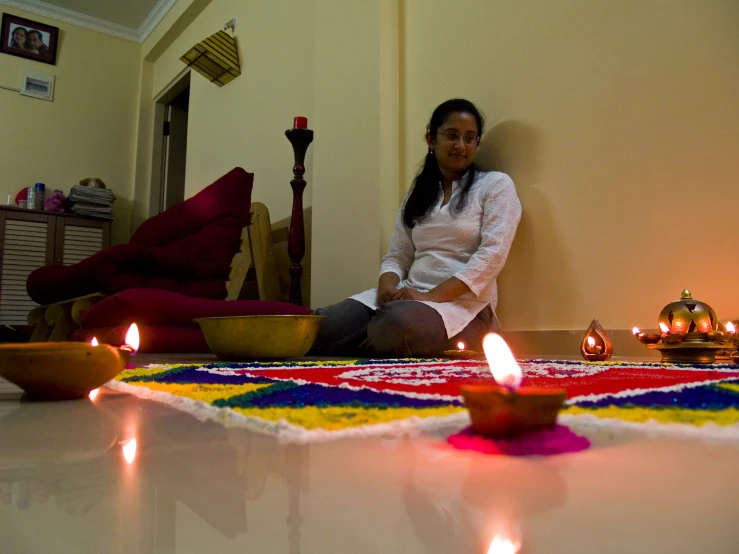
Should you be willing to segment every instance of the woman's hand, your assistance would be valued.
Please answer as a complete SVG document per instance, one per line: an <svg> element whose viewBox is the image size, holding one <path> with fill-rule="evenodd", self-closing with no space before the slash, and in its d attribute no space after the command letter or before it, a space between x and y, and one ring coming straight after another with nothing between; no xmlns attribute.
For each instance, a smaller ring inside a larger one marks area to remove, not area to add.
<svg viewBox="0 0 739 554"><path fill-rule="evenodd" d="M398 284L400 280L396 274L392 273L385 273L380 277L377 292L376 302L379 308L381 307L386 303L392 300L393 295L396 293Z"/></svg>
<svg viewBox="0 0 739 554"><path fill-rule="evenodd" d="M390 299L394 301L399 300L412 300L433 302L435 301L431 294L427 293L424 293L408 287L402 287L404 288L397 289Z"/></svg>

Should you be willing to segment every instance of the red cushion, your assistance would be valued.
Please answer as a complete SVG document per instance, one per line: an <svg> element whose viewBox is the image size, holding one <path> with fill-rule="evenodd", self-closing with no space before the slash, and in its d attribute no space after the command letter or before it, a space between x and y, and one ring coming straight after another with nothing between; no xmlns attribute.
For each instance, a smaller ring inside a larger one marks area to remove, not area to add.
<svg viewBox="0 0 739 554"><path fill-rule="evenodd" d="M251 300L225 301L191 297L169 291L153 289L129 289L111 296L97 303L84 314L81 322L84 329L128 325L133 322L141 325L199 327L192 319L204 317L251 315L307 315L311 313L311 309L282 302Z"/></svg>
<svg viewBox="0 0 739 554"><path fill-rule="evenodd" d="M193 296L222 299L226 296L225 284L233 257L240 250L242 229L249 221L253 175L240 168L236 168L192 197L143 223L132 237L130 243L107 248L75 265L43 267L31 273L27 281L28 295L38 303L44 305L98 292L111 294L131 288L161 288Z"/></svg>
<svg viewBox="0 0 739 554"><path fill-rule="evenodd" d="M131 238L130 243L152 247L168 245L187 235L199 232L205 223L221 218L232 218L242 222L242 227L248 223L251 193L254 175L241 168L235 168L212 184L188 199L171 207L164 212L142 223Z"/></svg>
<svg viewBox="0 0 739 554"><path fill-rule="evenodd" d="M139 325L141 341L139 351L143 353L207 353L211 352L200 328L173 326L161 326ZM89 342L95 336L99 342L116 346L124 344L129 325L81 329L74 332L71 339L75 341ZM134 358L131 363L136 363Z"/></svg>

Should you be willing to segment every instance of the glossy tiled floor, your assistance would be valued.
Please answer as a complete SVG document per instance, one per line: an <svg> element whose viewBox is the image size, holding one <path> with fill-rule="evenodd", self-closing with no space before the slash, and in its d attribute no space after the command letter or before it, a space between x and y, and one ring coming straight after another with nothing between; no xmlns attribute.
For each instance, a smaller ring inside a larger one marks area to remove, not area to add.
<svg viewBox="0 0 739 554"><path fill-rule="evenodd" d="M615 434L596 430L575 429L589 436L595 447L583 453L536 460L490 457L455 451L435 436L347 441L302 446L281 445L271 438L200 421L166 406L103 390L95 400L41 404L0 401L0 550L3 554L48 553L206 553L357 553L487 553L496 535L521 541L521 553L576 554L674 553L739 553L739 445L649 437L634 432ZM507 554L509 550L493 547L490 552Z"/></svg>

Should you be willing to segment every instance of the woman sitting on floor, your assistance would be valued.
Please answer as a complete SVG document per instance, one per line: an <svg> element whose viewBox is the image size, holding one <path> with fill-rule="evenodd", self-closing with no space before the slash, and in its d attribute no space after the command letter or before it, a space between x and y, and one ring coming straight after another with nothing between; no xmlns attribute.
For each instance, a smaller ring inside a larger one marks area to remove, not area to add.
<svg viewBox="0 0 739 554"><path fill-rule="evenodd" d="M445 101L434 110L427 128L428 153L398 216L388 252L382 261L378 288L365 291L339 303L315 311L325 317L309 355L392 357L437 357L463 340L469 348L480 350L484 334L499 328L494 310L497 304L497 277L504 266L521 217L521 207L512 180L504 173L479 171L473 163L484 125L482 115L471 102L461 99Z"/></svg>

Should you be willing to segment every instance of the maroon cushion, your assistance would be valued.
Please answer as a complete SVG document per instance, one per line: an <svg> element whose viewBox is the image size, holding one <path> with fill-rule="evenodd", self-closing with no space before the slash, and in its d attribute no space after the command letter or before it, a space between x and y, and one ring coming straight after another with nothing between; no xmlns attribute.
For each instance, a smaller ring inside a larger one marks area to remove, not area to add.
<svg viewBox="0 0 739 554"><path fill-rule="evenodd" d="M226 298L225 284L233 257L240 250L242 229L249 221L253 175L240 168L236 168L192 197L145 221L133 235L129 244L112 246L75 265L43 267L31 273L27 281L27 292L33 300L42 305L99 292L111 294L131 288L160 288L207 298Z"/></svg>
<svg viewBox="0 0 739 554"><path fill-rule="evenodd" d="M307 315L311 313L311 309L282 302L254 300L237 300L231 301L196 298L164 290L148 289L129 289L111 296L97 303L84 314L82 320L82 327L86 329L104 327L124 326L134 322L141 325L199 327L192 319L204 317L251 315Z"/></svg>
<svg viewBox="0 0 739 554"><path fill-rule="evenodd" d="M200 328L173 326L162 326L138 325L141 339L139 352L146 353L207 353L211 352ZM129 325L122 325L84 329L80 329L74 332L71 339L75 341L89 342L94 336L102 343L119 346L125 343L125 338ZM135 356L131 363L135 364Z"/></svg>
<svg viewBox="0 0 739 554"><path fill-rule="evenodd" d="M164 212L142 223L131 238L130 243L152 247L168 245L187 235L199 232L204 224L219 218L232 218L241 222L241 228L249 222L250 202L254 175L241 168L235 168L225 175L192 197L171 207Z"/></svg>

